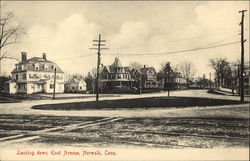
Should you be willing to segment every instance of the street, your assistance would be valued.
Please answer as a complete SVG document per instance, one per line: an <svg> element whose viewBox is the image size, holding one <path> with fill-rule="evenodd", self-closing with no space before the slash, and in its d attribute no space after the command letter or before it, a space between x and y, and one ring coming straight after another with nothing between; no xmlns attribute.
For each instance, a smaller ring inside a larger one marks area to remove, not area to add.
<svg viewBox="0 0 250 161"><path fill-rule="evenodd" d="M244 104L213 106L174 108L163 108L119 109L83 110L79 111L69 110L71 111L55 110L42 110L30 109L33 105L57 103L64 103L86 101L93 101L95 97L87 97L83 99L46 100L26 101L19 103L6 103L0 105L1 113L0 117L1 125L0 134L1 146L5 148L27 146L34 147L38 146L47 147L55 146L84 147L112 146L125 147L148 147L155 148L159 147L164 148L183 148L187 147L194 148L210 148L220 146L226 147L239 146L244 147L248 146L248 142L249 128L248 124L249 116L249 104ZM214 95L206 92L206 90L185 90L171 92L171 96L191 96L232 100L237 100L239 97ZM155 93L139 95L122 95L114 97L101 97L101 100L113 100L139 98L159 97L168 95L164 92L159 93Z"/></svg>

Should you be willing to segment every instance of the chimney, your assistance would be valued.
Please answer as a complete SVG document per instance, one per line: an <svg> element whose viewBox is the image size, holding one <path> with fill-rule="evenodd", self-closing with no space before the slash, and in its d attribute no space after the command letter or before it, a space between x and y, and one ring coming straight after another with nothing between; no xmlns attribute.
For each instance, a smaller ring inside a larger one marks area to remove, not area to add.
<svg viewBox="0 0 250 161"><path fill-rule="evenodd" d="M22 62L25 62L27 59L27 53L25 52L21 52L21 56Z"/></svg>
<svg viewBox="0 0 250 161"><path fill-rule="evenodd" d="M41 54L43 55L43 59L46 60L47 60L47 58L46 53Z"/></svg>

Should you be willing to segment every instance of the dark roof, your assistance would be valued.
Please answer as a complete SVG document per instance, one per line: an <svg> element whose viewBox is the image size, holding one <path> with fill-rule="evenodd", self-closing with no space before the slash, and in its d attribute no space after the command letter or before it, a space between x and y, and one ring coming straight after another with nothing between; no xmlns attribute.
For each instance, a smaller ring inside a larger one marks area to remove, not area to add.
<svg viewBox="0 0 250 161"><path fill-rule="evenodd" d="M146 73L150 70L156 73L155 68L153 67L143 67L145 68L141 68L139 69L140 73L144 74L148 74Z"/></svg>
<svg viewBox="0 0 250 161"><path fill-rule="evenodd" d="M80 81L84 81L83 82L85 85L86 83L83 78L73 78L69 79L66 83L67 84L71 83L73 80L77 83L80 83Z"/></svg>
<svg viewBox="0 0 250 161"><path fill-rule="evenodd" d="M41 71L50 72L54 72L54 68L51 68L53 67L51 66L56 67L57 71L57 73L63 73L62 69L55 63L51 61L38 57L34 57L32 58L31 58L23 62L21 62L15 65L27 64L26 65L26 69L24 70L31 71ZM36 64L34 63L39 63L39 69L37 70L35 70L35 66L32 64ZM21 71L14 68L12 71L12 72L16 72ZM48 65L48 70L45 70L45 69L44 65Z"/></svg>
<svg viewBox="0 0 250 161"><path fill-rule="evenodd" d="M27 62L31 61L38 62L43 62L54 63L46 59L44 59L40 57L34 57L29 59L28 58Z"/></svg>
<svg viewBox="0 0 250 161"><path fill-rule="evenodd" d="M109 66L113 67L123 67L121 63L121 62L117 56L115 59L115 60L112 65Z"/></svg>
<svg viewBox="0 0 250 161"><path fill-rule="evenodd" d="M120 60L118 59L120 58L115 58L115 61L110 65L100 67L100 73L104 71L105 69L109 72L107 73L116 73L116 69L117 67L124 68L125 71L127 72L129 69L129 67L125 66L123 66Z"/></svg>

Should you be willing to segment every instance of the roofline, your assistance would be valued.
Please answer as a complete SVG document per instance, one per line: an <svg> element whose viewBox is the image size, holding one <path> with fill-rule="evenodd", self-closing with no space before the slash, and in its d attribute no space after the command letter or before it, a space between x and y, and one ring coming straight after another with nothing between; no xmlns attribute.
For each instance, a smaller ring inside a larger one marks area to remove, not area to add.
<svg viewBox="0 0 250 161"><path fill-rule="evenodd" d="M35 70L22 70L20 71L13 71L10 73L18 73L31 71L36 72L45 72L54 73L54 71L49 71ZM65 73L62 71L63 72L58 71L55 73Z"/></svg>

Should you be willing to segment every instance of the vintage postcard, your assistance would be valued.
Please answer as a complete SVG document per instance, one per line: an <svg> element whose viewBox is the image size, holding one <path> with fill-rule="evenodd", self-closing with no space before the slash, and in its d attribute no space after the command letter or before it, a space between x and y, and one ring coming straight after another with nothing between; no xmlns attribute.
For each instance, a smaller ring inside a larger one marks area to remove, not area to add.
<svg viewBox="0 0 250 161"><path fill-rule="evenodd" d="M34 160L38 161L55 160L86 160L147 161L182 160L249 160L249 112L250 94L249 21L249 1L13 1L1 0L0 19L0 161L7 161Z"/></svg>

